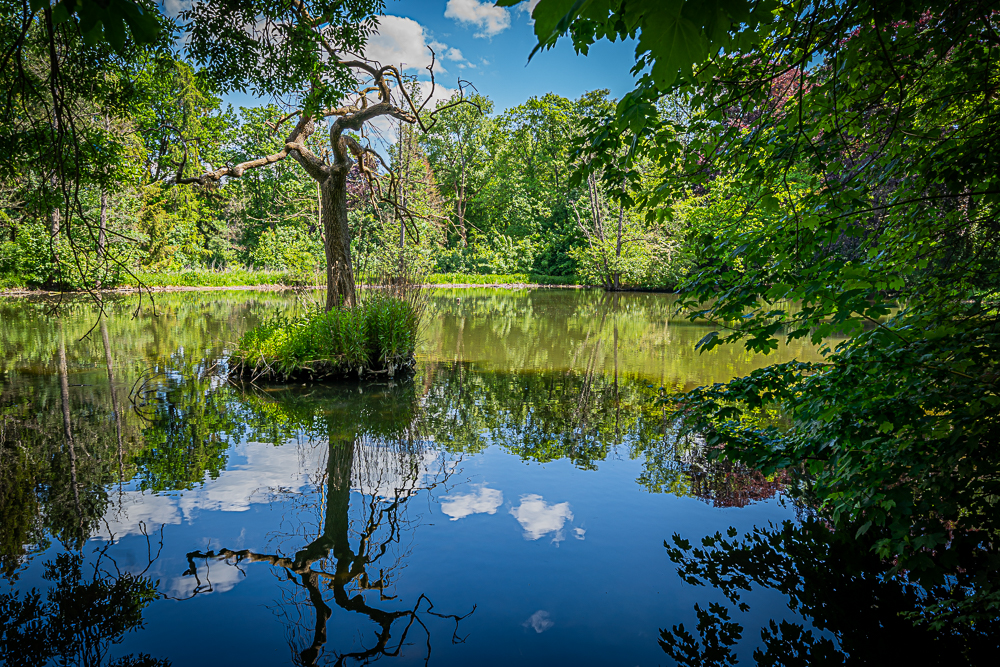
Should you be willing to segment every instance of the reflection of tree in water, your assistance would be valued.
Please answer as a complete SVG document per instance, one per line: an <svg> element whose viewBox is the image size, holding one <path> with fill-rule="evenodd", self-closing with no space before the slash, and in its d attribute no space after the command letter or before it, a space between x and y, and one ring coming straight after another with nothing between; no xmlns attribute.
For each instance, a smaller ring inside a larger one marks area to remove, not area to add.
<svg viewBox="0 0 1000 667"><path fill-rule="evenodd" d="M1000 619L990 611L965 624L947 623L940 613L966 599L975 588L985 584L982 573L968 572L930 588L920 586L875 553L871 539L831 530L823 521L808 519L801 523L757 528L740 539L731 527L726 538L719 533L704 539L699 549L675 534L668 555L678 566L678 573L689 584L709 586L723 593L733 607L745 612L750 608L740 597L752 588L767 587L787 596L789 608L803 617L803 622L771 620L759 630L764 645L752 654L758 665L930 665L979 664L1000 651ZM693 633L680 624L661 631L660 646L680 665L696 667L737 664L734 648L745 630L735 619L733 608L712 602L707 609L695 606L698 622Z"/></svg>
<svg viewBox="0 0 1000 667"><path fill-rule="evenodd" d="M143 571L136 574L120 571L108 552L113 542L101 549L95 562L86 564L80 552L65 552L46 562L43 578L51 584L44 596L35 589L23 594L16 592L0 595L0 662L10 667L33 667L54 661L62 665L78 665L82 667L168 667L171 662L142 654L133 654L111 660L109 656L110 647L121 642L129 632L142 628L144 608L159 597L155 583Z"/></svg>
<svg viewBox="0 0 1000 667"><path fill-rule="evenodd" d="M637 482L649 492L693 496L717 507L741 507L776 496L784 487L784 476L768 476L740 464L714 458L702 439L680 434L658 399L662 394L642 377L606 374L588 363L586 372L503 372L459 364L429 364L419 382L423 389L422 419L439 444L451 451L479 453L487 444L494 444L524 460L544 462L566 459L581 469L596 470L601 461L624 454L643 463ZM596 357L604 341L595 339L591 354Z"/></svg>
<svg viewBox="0 0 1000 667"><path fill-rule="evenodd" d="M787 477L783 474L767 476L761 472L727 460L708 461L708 469L701 472L689 473L692 495L718 508L738 508L775 497L785 488Z"/></svg>
<svg viewBox="0 0 1000 667"><path fill-rule="evenodd" d="M288 391L276 401L257 395L246 396L242 405L267 417L256 421L280 444L295 434L326 441L327 455L324 469L317 475L323 518L320 533L290 556L224 548L216 551L188 553L190 568L185 574L194 578L195 593L211 585L200 577L198 563L221 562L237 568L246 563L270 563L282 579L293 584L302 595L289 597L281 613L289 622L306 617L301 608L305 604L314 609L315 623L293 651L302 665L318 664L327 642L327 626L333 612L330 604L368 617L376 626L374 643L360 650L336 654L336 665L352 661L366 663L383 656L398 656L416 629L424 634L425 659L429 658L431 633L425 621L427 616L450 619L456 624L451 640L458 642L458 624L465 616L437 613L428 597L421 594L412 606L381 605L395 600L388 592L407 552L401 541L415 526L405 511L410 499L445 482L455 463L428 449L415 412L413 384L408 382L380 387L369 385L315 389L304 396ZM363 500L351 509L352 489ZM377 591L380 605L370 604L368 597ZM292 539L302 542L298 530Z"/></svg>
<svg viewBox="0 0 1000 667"><path fill-rule="evenodd" d="M787 475L780 473L769 476L737 462L722 459L706 461L702 464L689 468L687 475L690 482L691 494L717 508L744 507L752 503L772 498L782 491L787 483Z"/></svg>
<svg viewBox="0 0 1000 667"><path fill-rule="evenodd" d="M105 321L100 319L99 328L107 368L97 372L69 364L69 342L60 321L54 329L48 373L28 374L18 370L9 374L13 381L0 386L0 564L0 571L12 578L30 554L44 549L51 537L76 550L88 539L110 507L109 486L116 481L120 485L134 468L129 464L138 436L134 425L128 423L121 408Z"/></svg>

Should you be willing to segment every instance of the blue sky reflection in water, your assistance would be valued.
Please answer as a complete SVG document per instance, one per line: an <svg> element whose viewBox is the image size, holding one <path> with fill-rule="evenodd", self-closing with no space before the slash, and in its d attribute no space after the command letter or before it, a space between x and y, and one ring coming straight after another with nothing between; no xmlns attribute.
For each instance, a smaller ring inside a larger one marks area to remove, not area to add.
<svg viewBox="0 0 1000 667"><path fill-rule="evenodd" d="M44 459L34 507L35 542L26 555L6 554L3 593L23 602L29 589L53 590L56 574L72 569L57 554L82 553L81 587L48 607L50 620L99 590L144 594L130 573L159 582L140 607L142 623L109 628L104 642L47 635L51 651L113 659L144 654L176 664L353 664L379 658L430 664L670 664L657 641L661 628L696 622L692 608L707 592L680 581L662 543L677 531L692 540L732 525L742 530L795 516L769 481L747 472L713 469L693 441L676 441L654 400L659 387L680 388L748 371L760 361L734 351L699 357L689 350L702 328L671 318L670 296L629 294L612 301L592 291L436 291L416 374L407 380L344 383L329 387L228 385L219 379L227 342L274 307L291 305L294 296L244 294L162 296L158 314L129 319L129 303L115 304L110 318L82 341L94 314L81 304L56 319L41 302L3 301L0 397L5 434ZM745 597L752 607L736 654L746 659L759 643L752 628L789 614L783 597L764 592ZM69 414L73 446L67 446L62 408ZM8 507L2 520L13 526L15 512ZM75 475L79 498L66 491Z"/></svg>

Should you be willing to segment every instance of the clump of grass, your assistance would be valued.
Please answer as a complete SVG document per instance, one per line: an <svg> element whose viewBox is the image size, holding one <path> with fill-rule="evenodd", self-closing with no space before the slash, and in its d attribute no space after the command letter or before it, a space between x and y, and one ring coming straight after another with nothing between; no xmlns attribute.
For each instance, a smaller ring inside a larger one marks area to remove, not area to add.
<svg viewBox="0 0 1000 667"><path fill-rule="evenodd" d="M382 279L379 285L362 290L358 305L326 311L318 303L299 317L286 317L279 312L242 336L232 356L234 371L253 380L262 379L270 381L317 380L340 376L385 373L391 377L413 366L420 322L427 299L409 280Z"/></svg>

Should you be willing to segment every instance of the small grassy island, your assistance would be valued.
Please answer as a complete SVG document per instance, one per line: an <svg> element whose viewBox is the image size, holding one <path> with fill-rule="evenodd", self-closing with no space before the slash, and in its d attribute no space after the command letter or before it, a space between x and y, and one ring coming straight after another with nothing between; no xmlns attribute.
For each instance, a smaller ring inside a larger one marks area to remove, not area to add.
<svg viewBox="0 0 1000 667"><path fill-rule="evenodd" d="M233 373L251 380L281 381L322 380L356 374L360 376L384 373L390 377L414 365L417 336L425 301L418 288L408 283L401 285L385 285L362 290L356 306L339 306L325 311L318 303L303 315L291 317L278 313L242 335L232 355Z"/></svg>

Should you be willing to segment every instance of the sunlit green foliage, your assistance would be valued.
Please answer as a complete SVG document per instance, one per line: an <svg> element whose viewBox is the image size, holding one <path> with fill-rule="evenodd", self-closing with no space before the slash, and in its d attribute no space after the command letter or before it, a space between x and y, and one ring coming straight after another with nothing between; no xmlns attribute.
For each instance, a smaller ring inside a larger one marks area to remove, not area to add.
<svg viewBox="0 0 1000 667"><path fill-rule="evenodd" d="M740 341L750 350L770 352L781 338L809 340L819 348L832 332L849 337L836 347L826 346L824 363L781 363L730 383L701 388L676 404L687 424L728 455L766 471L789 468L799 477L798 491L838 530L856 537L859 548L869 549L940 596L927 602L936 623L989 621L1000 605L997 585L998 481L1000 323L997 317L1000 233L997 62L994 55L1000 6L995 3L809 1L802 4L685 2L669 7L656 3L564 3L542 0L533 11L542 47L567 31L582 52L597 39L637 36L638 87L624 98L607 132L592 136L591 153L616 160L614 136L629 130L643 137L636 152L661 162L668 177L643 199L654 218L679 212L673 204L700 188L706 208L720 212L706 217L692 247L694 264L683 286L691 314L714 321L718 329L702 339L702 350ZM759 408L779 408L790 420L788 429L760 428L744 417ZM663 119L658 104L665 93L681 96L693 111L688 119ZM695 201L682 214L700 216Z"/></svg>
<svg viewBox="0 0 1000 667"><path fill-rule="evenodd" d="M532 274L473 274L451 273L438 273L426 276L423 280L428 284L445 285L449 284L464 285L490 285L495 284L500 285L523 284L560 285L571 285L576 284L576 278L564 276L551 276Z"/></svg>

